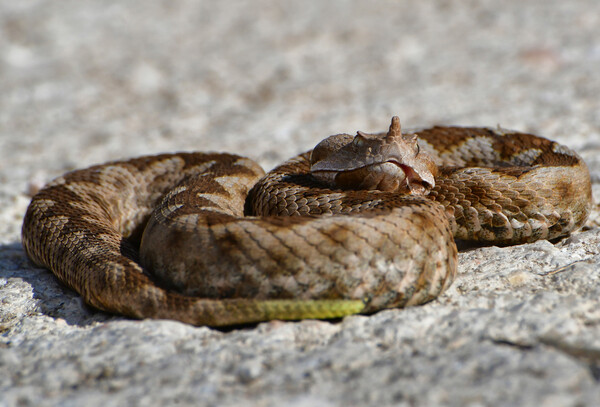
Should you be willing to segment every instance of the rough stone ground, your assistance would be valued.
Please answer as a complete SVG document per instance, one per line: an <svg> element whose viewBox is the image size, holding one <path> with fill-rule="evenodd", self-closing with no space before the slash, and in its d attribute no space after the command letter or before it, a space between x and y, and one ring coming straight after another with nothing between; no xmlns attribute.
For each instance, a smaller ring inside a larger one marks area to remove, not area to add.
<svg viewBox="0 0 600 407"><path fill-rule="evenodd" d="M535 132L570 145L584 156L592 172L596 201L600 196L600 18L596 0L568 1L550 0L375 2L347 1L147 1L142 2L21 0L0 3L0 406L220 405L295 406L406 405L593 406L600 401L600 233L597 209L585 230L566 239L505 248L489 247L462 251L458 280L440 299L422 307L347 318L340 322L269 323L227 331L193 327L170 321L135 321L99 313L84 307L77 295L58 284L52 274L28 264L19 242L20 223L32 190L65 171L111 159L175 150L221 150L247 154L268 167L315 144L319 139L332 133L384 130L395 113L407 127L437 124L490 125Z"/></svg>

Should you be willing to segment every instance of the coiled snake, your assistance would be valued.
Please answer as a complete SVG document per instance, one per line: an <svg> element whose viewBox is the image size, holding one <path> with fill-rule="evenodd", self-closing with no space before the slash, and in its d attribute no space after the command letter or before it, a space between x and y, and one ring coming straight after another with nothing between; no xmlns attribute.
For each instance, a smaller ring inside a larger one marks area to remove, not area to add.
<svg viewBox="0 0 600 407"><path fill-rule="evenodd" d="M506 245L560 237L582 226L591 210L591 188L588 168L577 154L560 144L532 135L498 128L438 127L401 134L399 118L394 117L388 133L330 136L311 151L291 159L267 174L251 159L229 154L205 153L180 153L141 157L70 172L52 181L32 198L23 223L22 240L26 253L35 263L51 270L61 281L79 293L87 303L99 309L138 318L170 318L197 325L227 325L277 319L330 318L422 303L432 300L452 283L457 267L457 249L453 238Z"/></svg>

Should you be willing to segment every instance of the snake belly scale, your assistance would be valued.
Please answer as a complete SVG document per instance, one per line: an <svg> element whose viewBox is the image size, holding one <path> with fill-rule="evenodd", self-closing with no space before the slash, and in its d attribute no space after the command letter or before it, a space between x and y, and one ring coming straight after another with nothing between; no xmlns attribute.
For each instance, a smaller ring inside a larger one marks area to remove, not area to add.
<svg viewBox="0 0 600 407"><path fill-rule="evenodd" d="M276 319L329 318L425 303L437 297L452 283L458 266L455 238L504 245L559 238L584 225L592 206L590 174L582 158L566 147L535 135L500 129L468 127L435 127L401 134L399 119L394 117L388 133L330 136L311 151L292 158L265 175L259 165L247 158L225 153L178 153L149 156L104 164L70 172L49 183L32 198L23 222L22 243L32 262L51 270L59 280L79 293L88 304L99 309L136 318L169 318L196 325L220 326Z"/></svg>

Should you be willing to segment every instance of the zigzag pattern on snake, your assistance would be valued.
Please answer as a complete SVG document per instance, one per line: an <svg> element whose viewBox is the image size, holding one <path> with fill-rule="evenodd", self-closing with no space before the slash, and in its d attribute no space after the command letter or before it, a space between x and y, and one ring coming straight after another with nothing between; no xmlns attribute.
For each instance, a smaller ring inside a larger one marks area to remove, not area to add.
<svg viewBox="0 0 600 407"><path fill-rule="evenodd" d="M218 326L278 319L328 318L424 303L435 298L452 283L458 266L454 238L496 244L515 244L564 236L583 225L591 209L590 173L578 154L561 145L534 135L501 129L466 127L437 127L400 134L400 121L394 117L388 133L331 136L312 150L289 160L267 174L252 160L231 154L207 153L163 154L104 164L70 172L52 181L33 197L23 221L22 240L27 255L37 264L49 269L65 284L79 293L88 304L101 310L137 318L170 318L197 325Z"/></svg>

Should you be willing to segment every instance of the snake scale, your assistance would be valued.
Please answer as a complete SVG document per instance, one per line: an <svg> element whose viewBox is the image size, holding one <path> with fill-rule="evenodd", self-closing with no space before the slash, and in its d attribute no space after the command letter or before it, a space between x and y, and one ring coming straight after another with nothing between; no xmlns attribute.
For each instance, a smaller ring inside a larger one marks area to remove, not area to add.
<svg viewBox="0 0 600 407"><path fill-rule="evenodd" d="M336 135L323 140L315 149L291 159L265 175L260 166L248 158L224 153L180 153L141 157L73 171L53 180L33 197L23 221L22 242L27 255L35 263L51 270L59 280L79 293L88 304L98 309L137 318L168 318L196 325L218 326L278 319L334 318L356 313L371 313L381 309L425 303L435 298L451 284L458 268L456 239L503 245L558 238L584 225L592 206L589 170L579 156L568 148L538 136L499 128L461 127L437 127L400 133L400 120L394 116L388 132L376 134Z"/></svg>

